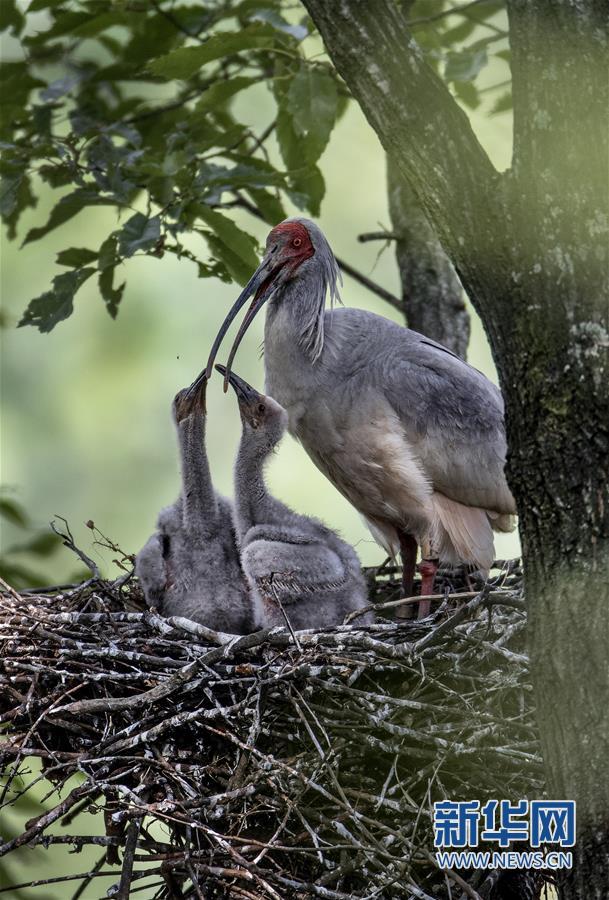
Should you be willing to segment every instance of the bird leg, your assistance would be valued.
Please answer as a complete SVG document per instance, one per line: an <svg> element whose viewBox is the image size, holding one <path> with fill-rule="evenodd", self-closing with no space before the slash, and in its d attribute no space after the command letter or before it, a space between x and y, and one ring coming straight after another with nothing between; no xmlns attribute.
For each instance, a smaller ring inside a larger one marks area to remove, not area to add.
<svg viewBox="0 0 609 900"><path fill-rule="evenodd" d="M400 531L398 531L403 570L402 577L402 593L404 597L410 597L413 593L413 587L418 547L416 539L410 534ZM412 610L407 606L398 607L397 618L410 618Z"/></svg>
<svg viewBox="0 0 609 900"><path fill-rule="evenodd" d="M435 576L439 566L439 559L423 558L418 567L418 569L422 577L420 594L422 599L419 604L418 611L418 619L425 618L429 614L431 606L431 601L422 598L433 594L434 582Z"/></svg>

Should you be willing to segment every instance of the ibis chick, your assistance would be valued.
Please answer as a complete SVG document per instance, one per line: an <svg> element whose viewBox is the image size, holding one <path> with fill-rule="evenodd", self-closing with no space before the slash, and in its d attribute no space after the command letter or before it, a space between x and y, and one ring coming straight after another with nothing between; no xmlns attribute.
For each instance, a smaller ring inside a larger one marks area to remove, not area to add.
<svg viewBox="0 0 609 900"><path fill-rule="evenodd" d="M166 616L181 616L218 631L240 634L249 632L252 626L251 605L247 584L240 564L232 518L231 502L216 493L213 486L205 446L205 430L206 418L205 399L207 378L203 375L189 388L179 392L174 399L172 409L179 447L182 488L177 501L160 512L157 522L157 530L136 557L136 571L148 603L157 608Z"/></svg>
<svg viewBox="0 0 609 900"><path fill-rule="evenodd" d="M265 484L264 466L286 431L288 420L286 411L270 397L262 395L231 371L229 379L237 397L242 422L242 434L235 466L235 498L234 515L243 569L251 589L255 627L268 627L289 623L293 630L322 627L341 623L347 614L367 605L367 591L359 560L354 550L334 532L318 520L294 512L270 494ZM359 617L362 623L371 622L371 616L369 612ZM224 374L225 368L217 365L218 370Z"/></svg>

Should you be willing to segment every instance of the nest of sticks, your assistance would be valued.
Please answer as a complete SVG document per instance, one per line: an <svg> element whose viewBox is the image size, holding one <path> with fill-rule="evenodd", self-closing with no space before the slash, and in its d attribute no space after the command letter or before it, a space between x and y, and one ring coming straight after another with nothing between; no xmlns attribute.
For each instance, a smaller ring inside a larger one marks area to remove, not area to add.
<svg viewBox="0 0 609 900"><path fill-rule="evenodd" d="M399 570L389 567L367 570L378 622L294 633L278 628L240 637L219 634L182 618L166 619L145 607L136 580L128 577L112 583L96 578L68 591L18 593L7 587L0 598L0 755L5 777L0 809L19 803L38 782L48 788L46 806L0 847L6 858L24 846L93 845L99 858L89 871L27 883L34 886L63 881L61 896L78 897L102 880L93 896L189 898L422 898L539 897L537 893L510 893L496 873L439 871L432 856L431 805L435 801L543 796L543 778L524 640L526 614L519 563L501 563L484 586L459 583L460 573L444 573L444 592L436 599L432 616L424 620L391 619L399 602ZM82 810L103 814L106 834L86 834ZM21 778L33 757L43 760L40 775Z"/></svg>

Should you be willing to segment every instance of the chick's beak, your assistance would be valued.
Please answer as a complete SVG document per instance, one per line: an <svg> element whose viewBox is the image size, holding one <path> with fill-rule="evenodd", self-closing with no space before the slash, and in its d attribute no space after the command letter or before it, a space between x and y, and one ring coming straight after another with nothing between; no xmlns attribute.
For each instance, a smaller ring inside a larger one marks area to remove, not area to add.
<svg viewBox="0 0 609 900"><path fill-rule="evenodd" d="M176 396L174 402L176 413L176 418L179 423L193 412L197 406L204 415L206 415L206 401L207 375L203 371L192 384L191 386L179 392Z"/></svg>
<svg viewBox="0 0 609 900"><path fill-rule="evenodd" d="M233 388L237 397L240 406L252 406L260 401L263 397L254 388L234 373L228 371L227 367L217 364L214 368L224 376L225 380L229 382Z"/></svg>

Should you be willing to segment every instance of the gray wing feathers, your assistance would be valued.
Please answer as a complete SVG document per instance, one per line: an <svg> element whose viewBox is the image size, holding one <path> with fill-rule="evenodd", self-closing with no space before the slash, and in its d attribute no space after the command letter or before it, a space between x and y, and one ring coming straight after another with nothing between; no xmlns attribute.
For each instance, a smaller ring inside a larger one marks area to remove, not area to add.
<svg viewBox="0 0 609 900"><path fill-rule="evenodd" d="M367 604L367 589L355 551L328 529L323 528L323 540L312 534L295 529L261 526L254 526L244 538L242 544L242 565L252 588L255 622L260 628L285 624L284 613L294 629L323 627L339 623L350 612ZM371 614L361 617L364 623L372 620ZM314 522L315 529L321 527Z"/></svg>
<svg viewBox="0 0 609 900"><path fill-rule="evenodd" d="M334 356L333 344L342 348L340 364L347 379L345 390L350 390L349 402L356 403L368 386L378 387L399 418L409 443L416 453L435 490L458 502L507 514L515 512L514 502L504 476L506 446L501 392L484 375L435 342L397 324L361 310L333 310L327 326L329 341L327 363L331 368ZM345 359L345 347L352 347Z"/></svg>
<svg viewBox="0 0 609 900"><path fill-rule="evenodd" d="M149 605L157 608L161 608L166 587L166 578L165 567L162 552L162 537L159 532L155 532L136 556L135 565L135 572L141 584L146 599Z"/></svg>

